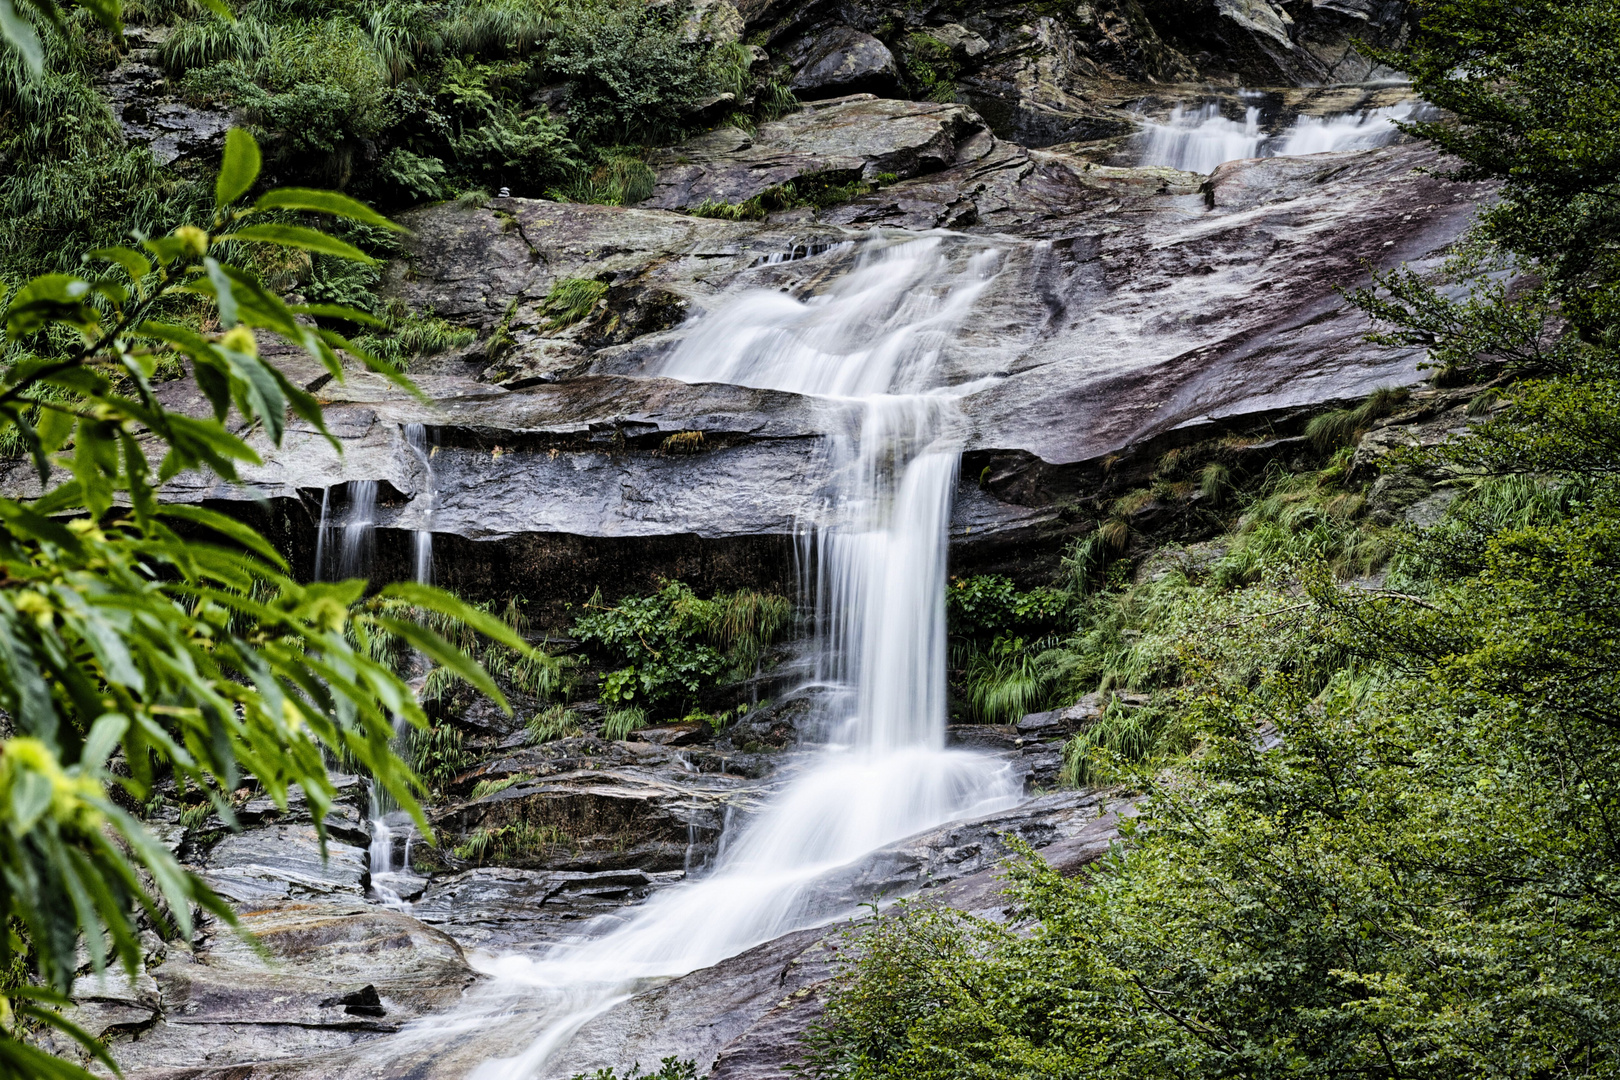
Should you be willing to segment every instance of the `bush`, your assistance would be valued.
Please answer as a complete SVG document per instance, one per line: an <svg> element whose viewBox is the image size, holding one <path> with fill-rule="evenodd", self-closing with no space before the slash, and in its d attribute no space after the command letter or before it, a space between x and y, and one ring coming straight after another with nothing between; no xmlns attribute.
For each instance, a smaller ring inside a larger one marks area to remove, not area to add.
<svg viewBox="0 0 1620 1080"><path fill-rule="evenodd" d="M582 4L568 14L549 50L545 67L552 76L569 81L568 108L572 133L582 145L604 147L631 144L662 144L677 141L691 122L689 118L696 106L715 90L708 45L684 39L681 28L684 12L675 6L611 5L599 2Z"/></svg>
<svg viewBox="0 0 1620 1080"><path fill-rule="evenodd" d="M602 679L601 700L612 708L676 706L673 715L682 715L698 702L700 695L753 673L765 648L791 625L792 606L785 598L745 590L702 601L684 583L672 582L651 596L627 597L610 609L594 598L571 632L603 665L617 667Z"/></svg>

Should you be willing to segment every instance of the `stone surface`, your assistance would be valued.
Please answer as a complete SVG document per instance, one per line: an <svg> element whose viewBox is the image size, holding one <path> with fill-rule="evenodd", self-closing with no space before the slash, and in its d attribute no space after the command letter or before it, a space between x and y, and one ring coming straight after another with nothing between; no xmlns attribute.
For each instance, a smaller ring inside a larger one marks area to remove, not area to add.
<svg viewBox="0 0 1620 1080"><path fill-rule="evenodd" d="M396 1031L409 1020L450 1006L476 978L453 939L405 915L364 906L297 903L243 914L242 923L263 952L229 929L213 925L198 939L194 951L171 950L167 959L141 980L135 1005L156 1015L143 1025L111 1028L111 1051L129 1077L154 1077L201 1069L237 1069L242 1064L351 1046ZM124 999L85 987L89 1005L119 1004Z"/></svg>
<svg viewBox="0 0 1620 1080"><path fill-rule="evenodd" d="M208 853L201 876L219 894L236 905L262 906L288 899L357 900L363 898L367 861L366 849L329 838L325 858L313 825L277 825L224 836Z"/></svg>
<svg viewBox="0 0 1620 1080"><path fill-rule="evenodd" d="M655 889L683 876L680 870L659 874L637 869L590 872L521 869L510 867L485 867L435 879L411 908L412 917L443 930L465 948L508 951L536 951L577 930L582 922L641 899Z"/></svg>
<svg viewBox="0 0 1620 1080"><path fill-rule="evenodd" d="M197 108L169 94L164 74L156 64L159 48L169 29L129 26L124 33L131 50L128 57L100 75L95 85L105 98L128 143L147 146L161 166L191 159L206 160L218 154L233 120L229 111Z"/></svg>
<svg viewBox="0 0 1620 1080"><path fill-rule="evenodd" d="M894 56L882 42L870 35L846 26L834 26L803 42L799 48L789 50L788 55L796 68L789 87L802 99L810 100L857 92L888 93L898 86L898 73Z"/></svg>
<svg viewBox="0 0 1620 1080"><path fill-rule="evenodd" d="M657 171L657 187L643 206L670 209L696 207L706 202L741 203L771 188L811 177L830 183L842 183L889 174L902 179L941 170L957 163L985 124L975 113L961 105L891 100L860 94L832 101L814 103L749 133L727 126L655 154L649 161Z"/></svg>

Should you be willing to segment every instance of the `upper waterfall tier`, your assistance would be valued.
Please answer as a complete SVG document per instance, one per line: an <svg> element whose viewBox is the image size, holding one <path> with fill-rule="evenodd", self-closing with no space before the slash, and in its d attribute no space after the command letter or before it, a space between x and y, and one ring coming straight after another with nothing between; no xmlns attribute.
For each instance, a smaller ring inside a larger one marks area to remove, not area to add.
<svg viewBox="0 0 1620 1080"><path fill-rule="evenodd" d="M859 261L869 227L887 222L930 233L942 259L959 266L993 244L999 271L937 346L937 384L970 388L960 402L966 465L953 510L953 545L1060 533L1063 505L1115 459L1114 477L1201 432L1242 430L1417 378L1418 352L1368 345L1365 318L1346 308L1336 289L1365 280L1365 266L1431 268L1467 224L1483 188L1435 176L1436 157L1416 145L1225 163L1207 177L1164 169L1112 168L954 128L950 165L821 212L793 211L774 221L730 221L663 211L505 199L470 208L444 203L408 216L416 238L388 287L397 297L480 332L480 343L412 371L433 401L425 405L362 375L340 385L289 356L291 374L319 387L343 455L295 421L282 448L261 447L266 464L243 471L260 492L296 509L290 528L313 530L323 489L348 480L377 480L378 555L388 576L411 577L409 542L386 534L432 526L436 554L461 588L496 591L515 574L675 573L741 580L780 555L711 543L790 537L809 508L805 477L823 454L830 392L862 393L866 376L888 366L880 317L870 358L855 350L841 389L732 371L653 377L665 360L701 347L702 335L773 334L776 330L703 320L741 294L767 294L802 322L801 346L845 348L818 338L818 300ZM585 278L607 286L600 305L579 322L559 329L541 308L559 281ZM860 100L819 110L866 124L875 108L938 128L969 121L934 104ZM166 486L167 498L241 500L252 494L184 475ZM928 288L899 263L870 271L894 277L893 296L926 301ZM431 474L402 432L411 423L427 424L437 442ZM460 558L458 543L507 540L507 554ZM201 396L186 382L161 389L174 405ZM5 483L27 491L32 470L16 462ZM664 545L633 557L619 541Z"/></svg>

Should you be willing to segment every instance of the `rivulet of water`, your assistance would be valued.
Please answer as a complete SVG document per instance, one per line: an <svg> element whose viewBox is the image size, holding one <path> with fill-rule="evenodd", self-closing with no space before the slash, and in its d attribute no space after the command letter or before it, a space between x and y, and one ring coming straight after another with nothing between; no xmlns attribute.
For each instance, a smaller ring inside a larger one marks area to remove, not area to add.
<svg viewBox="0 0 1620 1080"><path fill-rule="evenodd" d="M829 741L785 780L760 813L730 829L708 874L655 894L643 905L538 957L508 956L487 963L484 1016L501 1015L501 997L547 1001L548 1019L520 1052L485 1062L471 1073L473 1080L530 1080L580 1028L651 980L685 974L791 931L849 914L849 901L837 885L837 874L867 853L945 822L1000 809L1017 800L1020 785L1005 761L944 748L946 657L944 610L947 527L965 426L954 399L964 388L941 385L941 356L1001 264L996 245L942 234L903 234L863 239L852 269L813 297L763 290L737 293L696 321L659 373L682 380L725 382L815 395L830 416L819 490L799 527L802 570L820 657L816 679L827 686ZM477 1003L459 1016L423 1023L407 1039L435 1025L448 1036L479 1022Z"/></svg>

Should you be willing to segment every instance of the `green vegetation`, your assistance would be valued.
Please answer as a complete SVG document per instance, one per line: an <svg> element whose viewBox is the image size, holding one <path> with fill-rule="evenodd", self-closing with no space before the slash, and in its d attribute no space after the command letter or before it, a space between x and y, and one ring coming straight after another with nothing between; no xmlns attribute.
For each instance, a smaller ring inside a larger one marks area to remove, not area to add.
<svg viewBox="0 0 1620 1080"><path fill-rule="evenodd" d="M508 188L513 194L623 204L645 200L653 187L644 152L725 120L746 126L775 117L795 103L770 71L755 72L749 50L687 35L685 5L589 0L399 0L380 5L249 2L232 13L218 1L205 4L142 3L130 16L169 32L158 57L169 83L190 105L243 116L263 146L267 166L284 182L338 188L387 208ZM187 161L162 166L147 149L126 147L117 121L91 81L122 54L119 4L109 0L66 9L58 29L49 28L54 0L26 0L0 30L12 44L0 57L0 278L14 280L44 269L70 269L79 251L122 242L131 228L150 234L208 215L209 193ZM370 311L369 289L351 289L345 298L317 297L306 287L321 276L307 258L289 269L304 295Z"/></svg>
<svg viewBox="0 0 1620 1080"><path fill-rule="evenodd" d="M738 221L763 221L770 213L802 207L827 208L839 205L897 182L897 174L883 173L869 181L847 172L830 172L804 175L790 183L773 186L738 204L712 200L699 204L688 212L696 216Z"/></svg>
<svg viewBox="0 0 1620 1080"><path fill-rule="evenodd" d="M614 607L603 606L599 596L586 606L588 613L575 620L572 633L598 663L611 670L602 679L601 700L621 718L627 716L627 707L678 717L691 709L705 692L752 675L768 646L792 625L792 605L783 597L744 590L703 600L682 582L669 582L657 594L622 599ZM605 726L618 731L627 720L610 717ZM646 719L645 714L636 717L637 726ZM623 738L624 734L607 734L608 738Z"/></svg>
<svg viewBox="0 0 1620 1080"><path fill-rule="evenodd" d="M548 292L540 307L540 313L548 318L543 328L551 332L563 329L584 319L607 293L608 287L606 283L587 279L564 278L557 281Z"/></svg>
<svg viewBox="0 0 1620 1080"><path fill-rule="evenodd" d="M147 806L162 782L235 827L232 793L248 781L285 811L291 786L300 786L319 829L336 795L326 756L359 764L431 835L415 796L421 784L391 749L395 721L425 730L428 716L380 653L379 641L398 638L506 706L490 675L432 630L399 614L401 605L493 638L523 659L531 652L511 627L436 590L412 584L388 585L367 598L365 581L299 584L276 549L250 528L205 507L158 503L155 487L184 469L234 481L238 462L257 460L238 432L254 426L279 443L291 415L325 433L319 404L260 356L260 336L306 351L339 379L348 343L335 332L306 326L299 317L323 312L363 323L363 312L290 306L252 272L230 261L232 252L316 251L363 262L365 255L329 234L284 220L293 213L393 227L376 212L340 193L281 187L248 199L260 175L261 151L247 131L231 131L205 223L87 254L80 272L42 274L15 290L4 313L8 361L0 377L0 428L14 432L46 491L39 500L0 499L0 707L7 718L0 748L0 804L8 808L0 855L0 971L24 963L30 981L0 990L0 1075L86 1078L89 1074L22 1041L28 1026L56 1027L109 1067L106 1049L56 1012L82 965L135 971L142 958L140 931L190 938L197 909L234 924L232 908L189 873L124 805ZM201 417L167 410L151 387L158 370L185 361L211 409ZM167 317L175 310L206 314L207 332ZM408 388L402 376L372 361L381 372Z"/></svg>
<svg viewBox="0 0 1620 1080"><path fill-rule="evenodd" d="M507 864L542 850L571 844L570 838L555 826L547 825L541 826L523 822L518 824L499 826L482 826L471 832L461 844L455 847L453 853L456 858L476 865Z"/></svg>
<svg viewBox="0 0 1620 1080"><path fill-rule="evenodd" d="M919 902L859 926L806 1067L811 1076L851 1078L1048 1078L1611 1076L1620 1068L1620 983L1613 976L1620 912L1612 887L1620 780L1620 246L1620 14L1608 0L1417 0L1414 36L1389 62L1412 72L1419 92L1456 116L1416 130L1503 187L1441 285L1398 271L1352 299L1380 320L1380 339L1427 345L1437 384L1494 383L1470 431L1432 450L1391 455L1387 467L1446 482L1459 494L1431 529L1382 528L1368 521L1342 446L1395 403L1386 396L1319 421L1309 434L1328 462L1316 474L1265 476L1222 543L1155 555L1130 585L1076 551L1067 588L1080 629L1061 644L1076 660L1060 700L1084 686L1139 688L1145 697L1117 698L1068 748L1072 775L1145 795L1122 847L1075 879L1062 877L1027 849L1010 870L1011 920L985 921ZM1143 512L1182 497L1169 480L1109 519L1129 536ZM1350 581L1383 563L1388 579ZM1128 545L1104 540L1118 568Z"/></svg>
<svg viewBox="0 0 1620 1080"><path fill-rule="evenodd" d="M476 340L476 332L468 328L457 326L435 316L431 310L419 313L409 311L396 300L380 313L384 326L369 329L355 336L355 344L399 372L408 371L413 360L439 354L469 345Z"/></svg>
<svg viewBox="0 0 1620 1080"><path fill-rule="evenodd" d="M696 1080L697 1074L695 1061L683 1060L670 1056L662 1059L659 1070L654 1073L644 1073L638 1062L622 1074L611 1068L599 1069L589 1074L577 1074L570 1080Z"/></svg>
<svg viewBox="0 0 1620 1080"><path fill-rule="evenodd" d="M581 728L578 722L578 717L563 704L555 704L530 718L525 726L527 742L531 745L537 745L563 738L573 737L581 734Z"/></svg>
<svg viewBox="0 0 1620 1080"><path fill-rule="evenodd" d="M950 45L924 32L916 32L908 35L902 55L905 75L915 95L921 99L944 102L956 100L956 82L960 74L960 65L956 62Z"/></svg>

